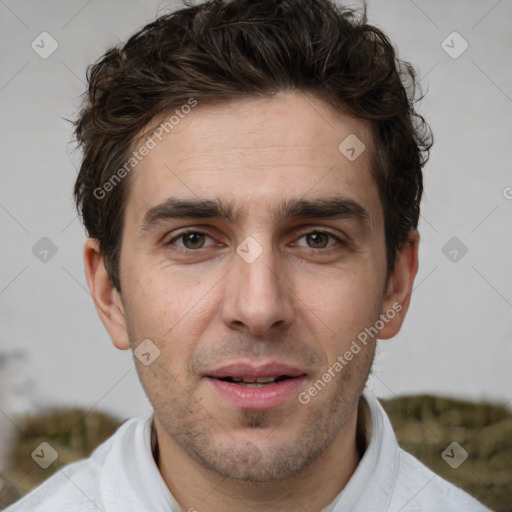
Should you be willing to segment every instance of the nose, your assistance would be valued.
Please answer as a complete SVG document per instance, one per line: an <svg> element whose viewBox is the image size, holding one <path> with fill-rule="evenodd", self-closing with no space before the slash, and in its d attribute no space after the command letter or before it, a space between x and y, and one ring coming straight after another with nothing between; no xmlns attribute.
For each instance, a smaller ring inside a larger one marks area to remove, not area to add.
<svg viewBox="0 0 512 512"><path fill-rule="evenodd" d="M243 252L234 255L232 271L227 275L227 279L222 314L224 323L233 329L246 329L252 336L263 336L272 328L282 328L291 324L294 314L292 302L293 294L284 274L279 275L280 263L277 256L268 245L261 245L261 253L252 262L252 258L245 258ZM256 250L252 246L251 251Z"/></svg>

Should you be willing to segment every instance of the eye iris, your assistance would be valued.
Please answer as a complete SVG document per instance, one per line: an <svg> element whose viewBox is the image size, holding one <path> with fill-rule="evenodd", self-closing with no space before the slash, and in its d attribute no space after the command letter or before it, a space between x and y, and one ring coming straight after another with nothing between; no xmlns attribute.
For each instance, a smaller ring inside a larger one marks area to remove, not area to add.
<svg viewBox="0 0 512 512"><path fill-rule="evenodd" d="M319 243L322 248L326 246L328 237L323 233L312 233L314 234L309 234L307 235L308 239L308 244L311 240L313 244L314 245L318 246ZM323 245L322 242L322 236L323 238L325 243Z"/></svg>
<svg viewBox="0 0 512 512"><path fill-rule="evenodd" d="M183 235L183 237L184 245L188 248L190 249L199 248L203 245L204 239L204 235L199 233L187 233ZM191 243L192 247L188 245Z"/></svg>

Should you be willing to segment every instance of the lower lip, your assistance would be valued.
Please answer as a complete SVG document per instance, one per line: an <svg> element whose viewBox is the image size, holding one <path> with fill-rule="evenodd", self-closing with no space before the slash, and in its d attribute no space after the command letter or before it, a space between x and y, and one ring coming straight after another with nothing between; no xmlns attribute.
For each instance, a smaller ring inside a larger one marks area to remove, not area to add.
<svg viewBox="0 0 512 512"><path fill-rule="evenodd" d="M272 384L265 385L260 387L249 387L209 377L204 377L222 396L226 400L236 407L245 409L262 410L279 406L292 396L297 396L298 392L305 380L307 376L301 376L288 379Z"/></svg>

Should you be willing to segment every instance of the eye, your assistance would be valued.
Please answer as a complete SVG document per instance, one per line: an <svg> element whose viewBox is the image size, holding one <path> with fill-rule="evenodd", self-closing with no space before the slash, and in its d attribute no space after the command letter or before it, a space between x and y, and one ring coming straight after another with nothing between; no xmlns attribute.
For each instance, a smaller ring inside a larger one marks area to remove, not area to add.
<svg viewBox="0 0 512 512"><path fill-rule="evenodd" d="M181 233L170 240L166 245L173 245L176 241L181 241L184 245L175 244L183 249L188 250L194 250L204 248L205 246L204 244L205 238L211 238L208 234L198 231L187 231Z"/></svg>
<svg viewBox="0 0 512 512"><path fill-rule="evenodd" d="M343 244L342 240L331 233L323 231L312 231L302 235L299 239L306 238L307 247L314 249L325 249L337 243ZM335 242L327 245L329 242L329 238ZM296 245L302 245L301 243Z"/></svg>
<svg viewBox="0 0 512 512"><path fill-rule="evenodd" d="M201 231L190 230L182 232L171 239L165 244L168 246L176 246L183 251L196 251L214 245L213 238L209 235ZM331 233L326 231L310 231L301 235L298 240L305 239L306 244L296 243L296 245L312 249L327 249L336 244L345 245L347 244L338 237ZM206 239L212 240L212 243L206 245Z"/></svg>

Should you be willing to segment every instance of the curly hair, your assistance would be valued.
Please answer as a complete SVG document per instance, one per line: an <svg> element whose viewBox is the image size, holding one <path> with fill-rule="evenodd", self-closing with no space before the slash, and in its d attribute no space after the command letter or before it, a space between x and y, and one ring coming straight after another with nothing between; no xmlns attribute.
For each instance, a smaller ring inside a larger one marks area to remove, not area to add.
<svg viewBox="0 0 512 512"><path fill-rule="evenodd" d="M158 117L194 100L203 104L211 104L251 96L268 96L281 91L298 91L311 93L339 111L370 123L374 143L371 149L372 172L378 188L384 213L388 276L394 267L397 252L408 239L408 232L417 227L423 188L422 168L428 159L433 140L431 131L424 119L415 109L419 88L413 67L398 58L392 43L382 31L366 22L366 16L328 0L210 0L197 5L185 2L182 9L159 17L129 38L126 44L111 48L94 64L87 68L88 86L78 118L74 123L76 140L84 155L74 189L75 202L89 236L98 240L108 273L116 289L120 292L119 257L122 240L123 216L130 175L116 186L105 186L128 159L141 131Z"/></svg>

